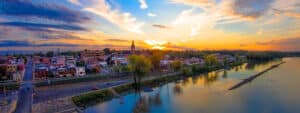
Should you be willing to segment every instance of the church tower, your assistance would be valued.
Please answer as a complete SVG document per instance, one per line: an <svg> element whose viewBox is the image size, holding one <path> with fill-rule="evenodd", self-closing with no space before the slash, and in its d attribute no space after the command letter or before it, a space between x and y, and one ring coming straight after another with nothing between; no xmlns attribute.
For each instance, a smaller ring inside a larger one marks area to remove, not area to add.
<svg viewBox="0 0 300 113"><path fill-rule="evenodd" d="M135 47L134 40L132 40L131 49L131 54L135 54Z"/></svg>

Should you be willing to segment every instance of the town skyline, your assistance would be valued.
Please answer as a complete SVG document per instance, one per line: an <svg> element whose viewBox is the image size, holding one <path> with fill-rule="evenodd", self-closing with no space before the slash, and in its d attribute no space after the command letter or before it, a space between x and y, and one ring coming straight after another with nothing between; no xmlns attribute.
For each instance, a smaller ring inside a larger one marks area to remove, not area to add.
<svg viewBox="0 0 300 113"><path fill-rule="evenodd" d="M262 51L300 51L299 22L300 1L292 0L287 1L283 0L212 0L136 0L93 0L89 1L79 0L59 0L55 1L35 0L11 0L9 1L1 1L0 14L0 51L26 51L33 50L37 51L62 49L63 50L74 50L110 48L120 50L129 50L131 41L135 40L137 49L185 50L239 50Z"/></svg>

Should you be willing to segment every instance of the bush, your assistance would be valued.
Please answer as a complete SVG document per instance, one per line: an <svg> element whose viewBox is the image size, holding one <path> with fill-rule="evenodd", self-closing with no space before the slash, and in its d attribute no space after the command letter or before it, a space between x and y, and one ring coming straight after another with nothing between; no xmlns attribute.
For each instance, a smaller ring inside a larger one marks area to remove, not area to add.
<svg viewBox="0 0 300 113"><path fill-rule="evenodd" d="M193 73L191 69L187 68L183 68L182 71L183 75L186 76L191 76Z"/></svg>

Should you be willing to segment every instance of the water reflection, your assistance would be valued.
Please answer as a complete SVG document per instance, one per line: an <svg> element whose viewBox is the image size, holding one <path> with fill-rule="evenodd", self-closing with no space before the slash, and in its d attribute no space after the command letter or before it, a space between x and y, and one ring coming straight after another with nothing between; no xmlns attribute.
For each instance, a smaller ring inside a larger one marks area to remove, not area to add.
<svg viewBox="0 0 300 113"><path fill-rule="evenodd" d="M133 113L144 113L149 111L149 105L147 100L145 96L141 96L143 97L140 97L135 106L133 110Z"/></svg>
<svg viewBox="0 0 300 113"><path fill-rule="evenodd" d="M160 93L156 93L156 94L152 96L150 95L145 95L140 97L134 106L133 111L133 113L144 113L149 112L149 109L153 106L154 106L158 107L162 105L162 101L161 98Z"/></svg>
<svg viewBox="0 0 300 113"><path fill-rule="evenodd" d="M211 72L204 76L203 76L205 80L204 79L205 83L205 84L209 85L218 80L218 76L220 71L213 71L215 72Z"/></svg>
<svg viewBox="0 0 300 113"><path fill-rule="evenodd" d="M176 84L173 89L174 94L178 95L182 94L183 90L182 92L182 87L178 84Z"/></svg>
<svg viewBox="0 0 300 113"><path fill-rule="evenodd" d="M149 99L149 101L150 105L159 106L162 104L161 97L160 98L160 93L156 93L154 96L150 96Z"/></svg>
<svg viewBox="0 0 300 113"><path fill-rule="evenodd" d="M228 74L227 70L224 70L223 72L223 76L222 76L225 80L227 78L227 74Z"/></svg>
<svg viewBox="0 0 300 113"><path fill-rule="evenodd" d="M199 77L200 76L193 76L192 79L193 84L197 84Z"/></svg>
<svg viewBox="0 0 300 113"><path fill-rule="evenodd" d="M285 64L275 69L256 79L249 84L233 91L226 90L243 79L260 71L267 68L273 64L278 62L271 62L255 64L246 64L226 70L215 71L197 76L186 78L155 88L153 92L145 93L146 92L128 94L124 96L124 104L120 105L116 100L109 101L87 109L84 111L87 113L121 113L133 113L143 112L156 113L197 113L201 112L206 113L273 113L275 112L280 113L284 112L293 113L298 113L299 109L296 105L300 105L300 98L298 98L300 92L297 87L299 85L300 75L299 77L300 70L295 69L300 66L300 58L297 60L290 60Z"/></svg>

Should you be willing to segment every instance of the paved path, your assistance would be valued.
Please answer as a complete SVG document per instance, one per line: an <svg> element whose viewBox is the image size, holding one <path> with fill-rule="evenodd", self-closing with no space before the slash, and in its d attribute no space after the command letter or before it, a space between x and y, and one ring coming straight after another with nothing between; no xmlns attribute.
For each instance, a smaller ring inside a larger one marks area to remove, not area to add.
<svg viewBox="0 0 300 113"><path fill-rule="evenodd" d="M55 86L43 87L39 87L35 89L36 92L33 101L34 104L51 100L64 97L73 96L88 92L93 90L93 88L102 89L110 88L111 87L125 84L132 83L133 81L131 77L127 78L125 78L121 80L120 79L108 81L89 82L72 84L61 85ZM161 76L149 76L144 78L143 80L149 80L154 79L158 77L169 76L176 73L171 73L173 74L165 74Z"/></svg>
<svg viewBox="0 0 300 113"><path fill-rule="evenodd" d="M23 80L24 82L21 83L21 88L20 86L17 105L15 112L16 113L31 113L32 111L32 100L33 86L31 81L32 81L33 72L33 68L32 61L31 60L27 60L30 61L27 63L25 72Z"/></svg>
<svg viewBox="0 0 300 113"><path fill-rule="evenodd" d="M124 84L130 83L129 82L129 80L119 80L117 81L105 82L93 84L82 85L74 87L56 87L40 88L36 89L36 94L34 97L34 104L37 103L46 101L59 98L63 98L64 97L78 95L82 93L88 92L93 90L93 88L102 89L103 89L119 85Z"/></svg>

